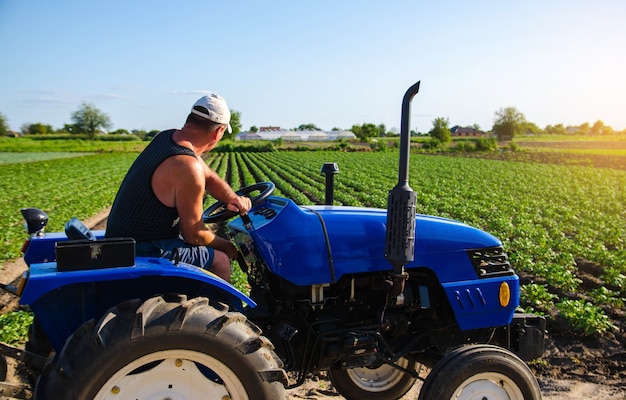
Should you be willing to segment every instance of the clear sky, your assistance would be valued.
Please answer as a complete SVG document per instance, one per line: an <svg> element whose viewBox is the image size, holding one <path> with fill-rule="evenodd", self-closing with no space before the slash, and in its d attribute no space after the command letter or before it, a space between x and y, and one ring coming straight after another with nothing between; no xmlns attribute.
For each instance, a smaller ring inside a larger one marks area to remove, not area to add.
<svg viewBox="0 0 626 400"><path fill-rule="evenodd" d="M164 129L181 127L195 99L212 90L225 97L231 109L241 112L242 127L274 125L287 129L310 123L327 130L365 123L384 124L399 131L402 96L408 87L420 79L422 88L412 103L411 129L429 131L435 117L449 118L450 126L478 124L484 130L490 129L497 109L513 105L540 128L550 124L577 125L600 120L617 130L626 129L626 0L430 1L373 1L323 0L313 1L117 0L95 1L0 0L0 109L11 129L19 130L22 124L39 122L61 128L84 101L107 113L116 129Z"/></svg>

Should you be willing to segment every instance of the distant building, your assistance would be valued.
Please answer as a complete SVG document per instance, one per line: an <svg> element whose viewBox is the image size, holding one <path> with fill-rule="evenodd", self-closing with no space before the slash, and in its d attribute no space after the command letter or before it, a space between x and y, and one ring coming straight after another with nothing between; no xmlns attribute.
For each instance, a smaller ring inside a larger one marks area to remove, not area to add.
<svg viewBox="0 0 626 400"><path fill-rule="evenodd" d="M275 128L273 127L261 127L258 132L243 132L235 135L235 140L267 140L271 141L279 139L286 141L331 141L339 139L355 139L356 135L352 132L347 130L341 131L302 131L280 130L268 129L263 131L263 128Z"/></svg>
<svg viewBox="0 0 626 400"><path fill-rule="evenodd" d="M307 141L325 141L329 140L329 136L326 132L322 131L315 131L308 135Z"/></svg>
<svg viewBox="0 0 626 400"><path fill-rule="evenodd" d="M281 131L281 128L277 126L266 126L264 127L260 127L259 130L261 132L266 132Z"/></svg>
<svg viewBox="0 0 626 400"><path fill-rule="evenodd" d="M257 133L253 132L243 132L238 135L236 135L240 137L236 140L262 140L262 136Z"/></svg>
<svg viewBox="0 0 626 400"><path fill-rule="evenodd" d="M457 125L450 129L451 135L453 137L482 137L486 136L485 132L479 130L471 127L461 127Z"/></svg>

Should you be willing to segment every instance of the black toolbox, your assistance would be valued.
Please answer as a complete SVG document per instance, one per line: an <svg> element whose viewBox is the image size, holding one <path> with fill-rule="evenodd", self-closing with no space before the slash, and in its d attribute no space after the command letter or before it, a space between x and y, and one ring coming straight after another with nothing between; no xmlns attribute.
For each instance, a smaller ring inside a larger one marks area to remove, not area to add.
<svg viewBox="0 0 626 400"><path fill-rule="evenodd" d="M56 243L56 253L57 271L61 272L70 271L94 269L128 266L133 266L135 262L135 240L132 238L105 238L96 240L75 240L61 241Z"/></svg>

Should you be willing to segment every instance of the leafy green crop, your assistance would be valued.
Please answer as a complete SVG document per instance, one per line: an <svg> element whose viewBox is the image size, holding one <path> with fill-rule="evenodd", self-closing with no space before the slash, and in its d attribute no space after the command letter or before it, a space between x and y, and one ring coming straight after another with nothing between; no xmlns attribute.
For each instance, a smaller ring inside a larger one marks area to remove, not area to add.
<svg viewBox="0 0 626 400"><path fill-rule="evenodd" d="M549 293L547 286L533 283L522 286L520 295L522 303L529 306L524 310L527 312L539 314L543 315L545 312L549 311L553 304L554 300L558 298L556 295Z"/></svg>
<svg viewBox="0 0 626 400"><path fill-rule="evenodd" d="M589 335L606 332L607 330L616 329L616 325L612 324L608 316L602 312L600 308L582 300L567 300L567 299L555 304L560 313L570 324L575 329Z"/></svg>
<svg viewBox="0 0 626 400"><path fill-rule="evenodd" d="M110 206L126 171L137 155L136 153L113 153L49 160L37 162L0 165L0 262L20 256L19 250L26 236L20 209L28 207L40 208L48 214L49 218L48 232L62 230L65 223L72 217L87 218Z"/></svg>
<svg viewBox="0 0 626 400"><path fill-rule="evenodd" d="M21 344L25 342L29 327L33 321L33 317L32 313L20 310L15 312L10 312L6 314L0 315L0 342L4 342L13 345Z"/></svg>

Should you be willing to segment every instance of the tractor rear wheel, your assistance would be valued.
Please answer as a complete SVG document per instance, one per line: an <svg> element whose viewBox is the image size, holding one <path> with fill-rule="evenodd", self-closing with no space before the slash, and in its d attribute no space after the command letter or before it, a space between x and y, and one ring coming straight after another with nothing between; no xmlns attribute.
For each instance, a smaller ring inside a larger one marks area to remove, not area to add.
<svg viewBox="0 0 626 400"><path fill-rule="evenodd" d="M221 309L211 306L207 298L194 298L189 300L184 296L158 296L145 301L128 301L113 308L97 323L93 321L84 324L68 340L51 371L42 376L36 389L38 399L69 399L88 400L151 398L187 398L280 399L285 397L284 386L286 375L271 343L260 335L260 330L240 313L229 312L222 304Z"/></svg>
<svg viewBox="0 0 626 400"><path fill-rule="evenodd" d="M375 368L373 367L361 367L345 369L335 368L329 370L329 376L337 391L348 400L390 400L399 399L411 389L417 379L399 369L387 364L383 364ZM396 364L400 367L412 371L417 371L422 365L406 358L400 358Z"/></svg>
<svg viewBox="0 0 626 400"><path fill-rule="evenodd" d="M506 349L490 345L468 345L455 350L447 355L437 363L427 377L420 391L419 400L434 399L452 399L463 400L474 399L507 400L541 400L541 394L537 381L526 364L514 354Z"/></svg>

